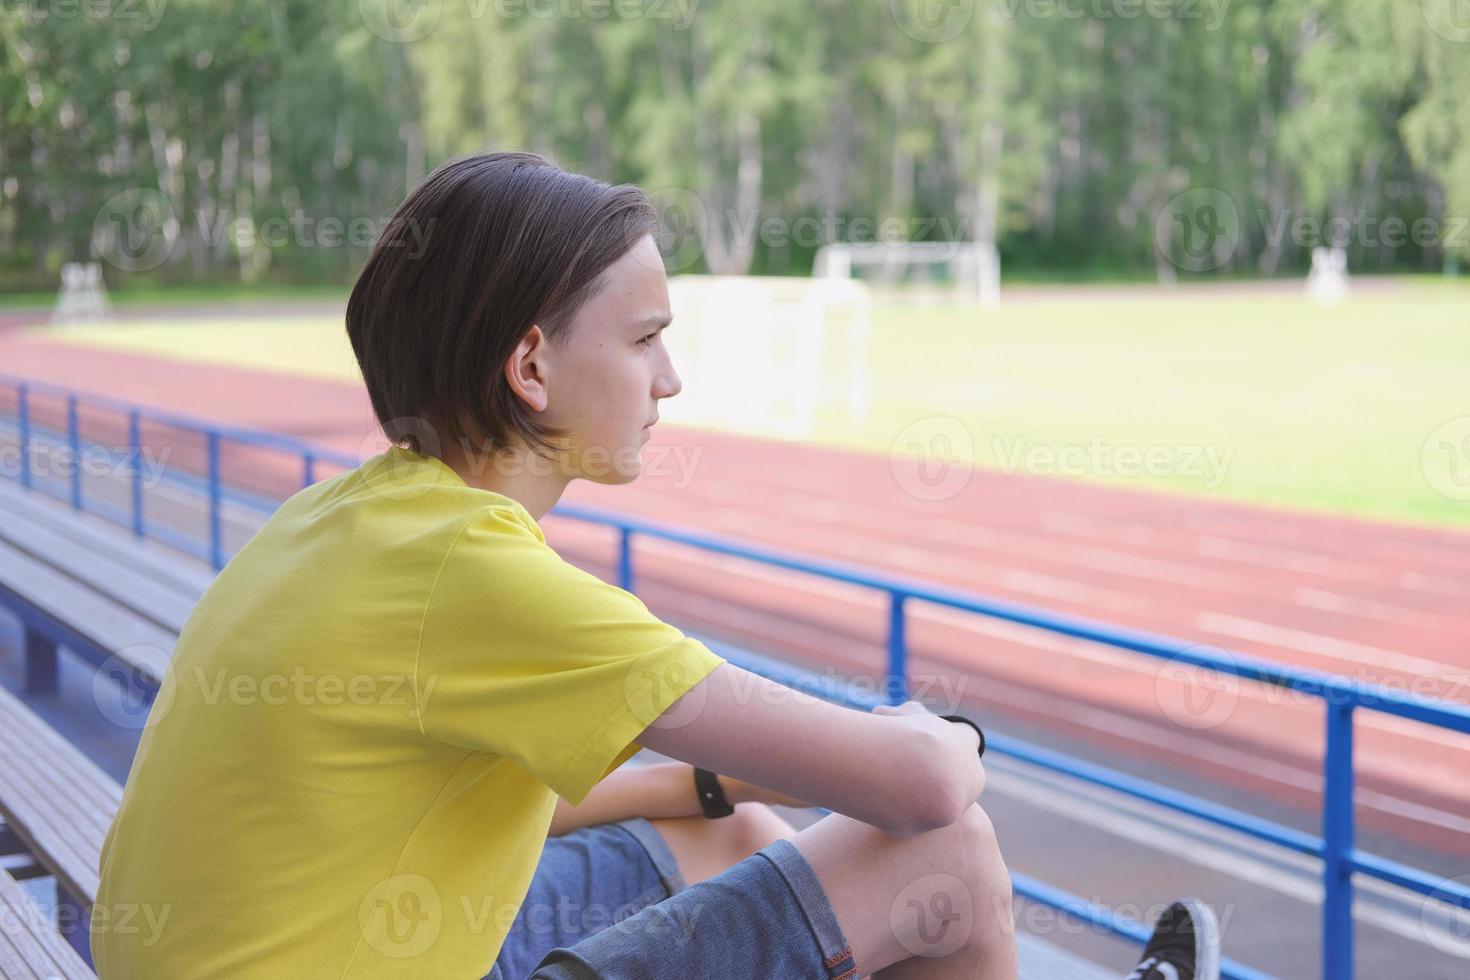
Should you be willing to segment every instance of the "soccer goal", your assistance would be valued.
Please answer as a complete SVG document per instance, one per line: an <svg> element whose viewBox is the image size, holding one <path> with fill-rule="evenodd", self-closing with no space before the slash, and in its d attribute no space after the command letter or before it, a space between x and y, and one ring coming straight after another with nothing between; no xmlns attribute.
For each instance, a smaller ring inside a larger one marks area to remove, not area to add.
<svg viewBox="0 0 1470 980"><path fill-rule="evenodd" d="M1306 285L1307 293L1318 303L1324 305L1335 305L1347 298L1351 292L1346 250L1340 246L1312 248L1311 266Z"/></svg>
<svg viewBox="0 0 1470 980"><path fill-rule="evenodd" d="M853 426L866 425L869 416L871 299L864 284L852 280L690 275L674 277L668 282L675 323L664 336L684 383L684 393L666 403L665 417L679 423L802 439L810 436L820 416Z"/></svg>
<svg viewBox="0 0 1470 980"><path fill-rule="evenodd" d="M975 304L985 307L994 307L1000 304L1000 261L994 242L875 242L830 244L819 249L815 260L814 275L820 278L841 279L862 279L884 284L915 299L935 298L944 301Z"/></svg>
<svg viewBox="0 0 1470 980"><path fill-rule="evenodd" d="M61 267L61 286L51 318L52 323L63 324L87 323L108 318L112 311L99 263L68 262Z"/></svg>

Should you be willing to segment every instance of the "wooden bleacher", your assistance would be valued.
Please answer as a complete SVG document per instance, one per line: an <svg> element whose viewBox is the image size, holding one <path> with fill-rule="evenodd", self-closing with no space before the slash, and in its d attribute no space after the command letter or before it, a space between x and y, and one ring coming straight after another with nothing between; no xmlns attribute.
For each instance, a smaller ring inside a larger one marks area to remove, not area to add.
<svg viewBox="0 0 1470 980"><path fill-rule="evenodd" d="M59 935L10 874L0 871L0 918L6 925L0 931L0 976L10 980L79 980L96 977L85 962Z"/></svg>
<svg viewBox="0 0 1470 980"><path fill-rule="evenodd" d="M57 692L61 645L97 665L110 664L122 684L158 683L190 611L213 577L207 571L138 546L125 531L79 517L63 505L8 486L0 486L0 506L9 518L0 527L0 602L21 617L24 633L25 687L28 694L47 695ZM83 958L90 962L86 926L97 891L100 848L122 797L119 784L9 691L0 687L0 813L12 858L23 856L56 881L58 908L77 962L45 969L45 948L23 941L38 976L90 976ZM11 967L0 952L0 976L30 976Z"/></svg>
<svg viewBox="0 0 1470 980"><path fill-rule="evenodd" d="M125 530L100 523L96 518L81 519L65 506L8 485L0 487L0 508L13 517L0 524L0 599L20 616L25 632L26 692L42 695L56 691L58 672L57 647L63 645L99 665L112 661L156 683L162 678L175 642L193 606L213 578L206 571L139 546Z"/></svg>

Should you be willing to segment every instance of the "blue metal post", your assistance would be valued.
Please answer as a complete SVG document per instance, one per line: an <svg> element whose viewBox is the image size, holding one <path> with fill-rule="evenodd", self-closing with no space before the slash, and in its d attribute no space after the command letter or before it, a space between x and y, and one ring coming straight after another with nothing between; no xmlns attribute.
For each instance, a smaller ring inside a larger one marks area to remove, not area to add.
<svg viewBox="0 0 1470 980"><path fill-rule="evenodd" d="M1322 935L1324 980L1352 980L1354 968L1354 931L1352 918L1354 827L1353 704L1329 695L1326 701L1326 750L1323 824L1324 894Z"/></svg>
<svg viewBox="0 0 1470 980"><path fill-rule="evenodd" d="M888 639L888 674L885 680L885 690L890 704L899 704L908 699L908 685L906 669L906 629L905 606L908 595L897 591L891 591Z"/></svg>
<svg viewBox="0 0 1470 980"><path fill-rule="evenodd" d="M91 903L81 901L64 888L57 886L57 914L61 930L67 941L89 967L95 968L90 948Z"/></svg>
<svg viewBox="0 0 1470 980"><path fill-rule="evenodd" d="M67 398L68 441L72 456L71 489L71 499L73 508L82 510L81 460L78 409L77 397L73 395Z"/></svg>
<svg viewBox="0 0 1470 980"><path fill-rule="evenodd" d="M634 591L634 576L632 562L631 540L633 532L627 526L620 528L618 571L618 579L620 587L629 592Z"/></svg>
<svg viewBox="0 0 1470 980"><path fill-rule="evenodd" d="M303 454L303 488L309 487L315 482L314 471L315 457L311 454Z"/></svg>
<svg viewBox="0 0 1470 980"><path fill-rule="evenodd" d="M219 457L220 437L217 431L211 430L207 433L208 449L208 483L211 561L216 570L222 569L224 563L223 558L221 512L220 461Z"/></svg>
<svg viewBox="0 0 1470 980"><path fill-rule="evenodd" d="M42 632L32 623L23 623L25 664L24 669L24 691L28 694L54 695L59 688L58 642L51 636Z"/></svg>
<svg viewBox="0 0 1470 980"><path fill-rule="evenodd" d="M129 451L133 464L131 490L133 531L138 538L144 537L142 454L141 449L140 418L138 410L132 410L129 414Z"/></svg>
<svg viewBox="0 0 1470 980"><path fill-rule="evenodd" d="M30 464L29 441L29 406L28 387L22 384L17 387L18 395L18 403L17 407L21 461L21 484L29 490L32 486L32 474Z"/></svg>

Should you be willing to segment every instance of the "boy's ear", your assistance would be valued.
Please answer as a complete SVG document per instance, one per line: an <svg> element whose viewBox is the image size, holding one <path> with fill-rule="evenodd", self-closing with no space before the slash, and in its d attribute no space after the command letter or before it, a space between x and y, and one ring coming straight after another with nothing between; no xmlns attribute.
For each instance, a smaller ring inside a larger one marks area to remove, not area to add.
<svg viewBox="0 0 1470 980"><path fill-rule="evenodd" d="M533 325L507 360L504 369L506 378L514 393L533 411L544 411L548 404L547 380L546 376L548 341L538 325Z"/></svg>

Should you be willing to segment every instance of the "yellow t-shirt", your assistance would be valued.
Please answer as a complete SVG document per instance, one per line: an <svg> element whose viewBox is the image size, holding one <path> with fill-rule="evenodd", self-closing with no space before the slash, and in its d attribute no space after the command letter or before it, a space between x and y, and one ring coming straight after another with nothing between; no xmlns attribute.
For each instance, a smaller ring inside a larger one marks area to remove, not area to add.
<svg viewBox="0 0 1470 980"><path fill-rule="evenodd" d="M633 739L724 659L651 614L637 597L568 564L548 546L535 519L513 498L468 486L442 461L393 448L353 470L303 490L285 503L228 564L191 613L142 737L119 811L103 845L92 949L102 978L245 978L480 977L489 971L523 900L543 847L558 795L574 804L640 748Z"/></svg>

